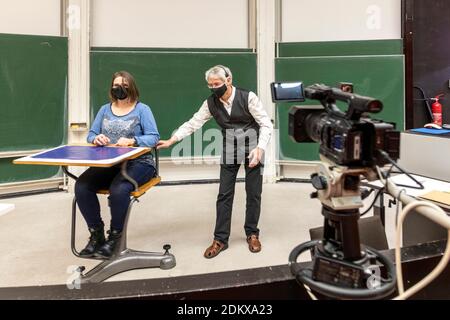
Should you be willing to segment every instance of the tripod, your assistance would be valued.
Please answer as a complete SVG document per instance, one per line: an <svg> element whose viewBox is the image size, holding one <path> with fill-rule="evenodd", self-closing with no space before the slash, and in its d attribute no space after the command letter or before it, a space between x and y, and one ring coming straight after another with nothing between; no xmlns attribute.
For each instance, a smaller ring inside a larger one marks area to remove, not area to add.
<svg viewBox="0 0 450 320"><path fill-rule="evenodd" d="M324 218L324 232L322 240L309 241L294 248L289 257L290 267L298 282L307 286L325 296L338 299L370 299L383 298L394 291L396 282L394 265L389 259L376 250L360 244L358 221L360 216L359 208L363 206L360 191L360 176L363 175L372 180L376 175L372 168L351 168L335 165L324 157L322 162L319 166L317 172L311 176L313 185L317 191L311 194L311 198L319 198L322 204L322 214ZM297 257L307 250L311 250L312 258L312 268L300 267L297 263ZM386 270L387 278L381 278L381 268Z"/></svg>

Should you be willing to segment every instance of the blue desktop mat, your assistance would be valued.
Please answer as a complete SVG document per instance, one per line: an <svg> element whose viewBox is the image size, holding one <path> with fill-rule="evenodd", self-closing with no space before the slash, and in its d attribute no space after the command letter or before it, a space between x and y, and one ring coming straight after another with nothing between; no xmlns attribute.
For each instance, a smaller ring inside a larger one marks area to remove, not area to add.
<svg viewBox="0 0 450 320"><path fill-rule="evenodd" d="M424 128L418 128L416 129L411 129L411 131L416 132L422 133L431 134L437 135L450 133L450 130L442 129Z"/></svg>
<svg viewBox="0 0 450 320"><path fill-rule="evenodd" d="M125 154L129 152L134 150L133 148L121 147L101 147L79 146L63 146L38 155L32 156L32 158L45 159L55 159L78 160L91 160L95 161L102 160L107 160L112 159Z"/></svg>

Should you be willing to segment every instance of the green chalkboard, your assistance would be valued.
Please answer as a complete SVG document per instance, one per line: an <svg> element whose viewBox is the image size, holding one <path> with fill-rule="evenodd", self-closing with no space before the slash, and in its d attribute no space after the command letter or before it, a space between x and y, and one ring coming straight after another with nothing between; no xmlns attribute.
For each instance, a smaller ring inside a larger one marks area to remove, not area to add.
<svg viewBox="0 0 450 320"><path fill-rule="evenodd" d="M350 82L354 84L354 93L374 97L381 100L384 105L383 111L372 117L396 123L398 129L403 130L404 124L404 82L403 55L390 55L389 56L315 57L285 58L277 58L275 62L276 74L276 81L303 81L305 86L317 83L323 83L334 87L340 82ZM280 144L280 160L318 160L318 143L305 143L299 144L292 141L288 135L288 112L293 103L277 104L276 113L276 123L279 130ZM318 101L308 100L300 104L307 105L318 105Z"/></svg>
<svg viewBox="0 0 450 320"><path fill-rule="evenodd" d="M66 138L67 90L67 75L68 61L67 38L61 37L0 34L0 95L1 99L0 112L0 152L11 151L41 149L57 146L65 142ZM57 168L39 170L30 177L22 173L30 169L9 165L13 159L0 160L0 182L9 182L43 178L56 174Z"/></svg>
<svg viewBox="0 0 450 320"><path fill-rule="evenodd" d="M335 41L313 42L300 42L280 43L278 47L279 49L279 57L304 57L313 56L317 57L322 56L343 56L366 55L399 55L403 53L403 41L400 39L390 39L386 40L376 40L362 41L358 40L352 41Z"/></svg>
<svg viewBox="0 0 450 320"><path fill-rule="evenodd" d="M4 158L0 160L0 183L12 183L16 182L37 180L41 179L48 178L55 176L59 171L59 167L52 166L32 165L16 165L11 162L17 158Z"/></svg>
<svg viewBox="0 0 450 320"><path fill-rule="evenodd" d="M202 103L210 94L203 75L207 69L217 64L227 65L232 71L234 85L256 92L257 85L256 54L249 52L212 52L208 50L203 52L192 52L169 50L165 52L160 49L156 51L142 49L137 51L122 49L110 50L103 50L97 48L91 52L91 122L101 105L108 102L108 92L113 72L121 70L127 70L134 76L141 94L140 101L150 106L155 117L160 134L162 139L169 139L173 131L186 121L198 110ZM210 141L204 141L200 147L191 145L191 149L180 152L179 156L201 156ZM217 128L214 120L210 120L203 128L203 132L210 128ZM163 157L171 156L171 149L161 151ZM218 155L220 151L216 149L211 155ZM192 143L195 138L191 137Z"/></svg>
<svg viewBox="0 0 450 320"><path fill-rule="evenodd" d="M67 91L67 70L68 66L67 47L67 38L59 37L14 35L0 34L0 95L1 99L0 116L0 151L24 150L44 148L60 145L64 141L66 129Z"/></svg>

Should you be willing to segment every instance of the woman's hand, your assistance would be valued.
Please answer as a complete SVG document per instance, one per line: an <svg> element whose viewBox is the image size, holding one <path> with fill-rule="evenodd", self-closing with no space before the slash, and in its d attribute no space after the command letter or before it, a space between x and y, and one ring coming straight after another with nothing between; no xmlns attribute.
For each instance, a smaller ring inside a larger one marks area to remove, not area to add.
<svg viewBox="0 0 450 320"><path fill-rule="evenodd" d="M160 140L157 145L157 149L163 149L168 148L172 145L177 142L176 138L174 136L168 140Z"/></svg>
<svg viewBox="0 0 450 320"><path fill-rule="evenodd" d="M104 146L110 143L110 139L106 136L103 134L98 134L93 141L94 144L98 146Z"/></svg>
<svg viewBox="0 0 450 320"><path fill-rule="evenodd" d="M256 148L252 150L249 154L248 159L250 160L249 165L250 168L252 168L258 165L261 161L263 154L264 150L256 146Z"/></svg>
<svg viewBox="0 0 450 320"><path fill-rule="evenodd" d="M134 138L130 139L126 138L124 138L123 137L119 139L115 145L116 146L120 146L124 147L129 146L134 146L135 142L136 142Z"/></svg>

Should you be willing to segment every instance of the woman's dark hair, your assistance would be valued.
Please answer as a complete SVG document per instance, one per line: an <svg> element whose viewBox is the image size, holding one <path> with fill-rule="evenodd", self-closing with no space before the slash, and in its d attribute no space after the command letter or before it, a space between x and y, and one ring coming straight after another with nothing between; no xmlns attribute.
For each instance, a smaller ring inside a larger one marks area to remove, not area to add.
<svg viewBox="0 0 450 320"><path fill-rule="evenodd" d="M114 80L119 77L121 77L127 82L128 86L127 91L129 100L133 102L138 100L139 98L139 91L136 85L134 78L129 72L125 71L120 71L113 74L110 87L111 89L113 86ZM118 100L111 94L111 90L109 90L109 97L112 102L116 102Z"/></svg>

